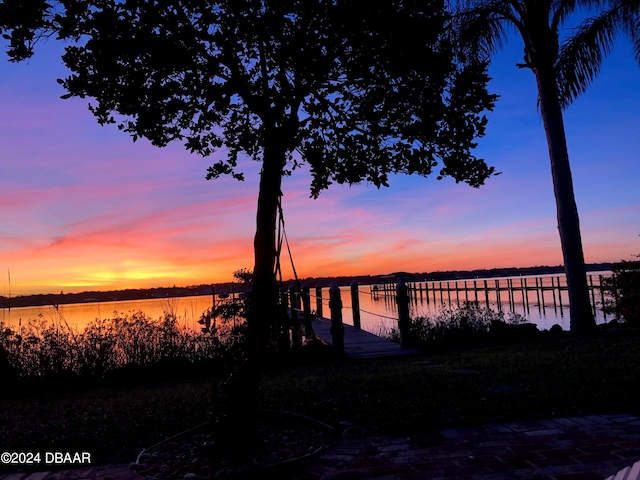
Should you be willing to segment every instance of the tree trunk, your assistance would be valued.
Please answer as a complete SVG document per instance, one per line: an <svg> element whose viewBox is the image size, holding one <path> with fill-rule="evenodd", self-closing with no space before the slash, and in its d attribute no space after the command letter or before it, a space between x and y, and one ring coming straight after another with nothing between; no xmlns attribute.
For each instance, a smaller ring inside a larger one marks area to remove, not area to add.
<svg viewBox="0 0 640 480"><path fill-rule="evenodd" d="M282 176L285 160L285 151L275 137L265 147L259 189L254 246L255 259L252 285L247 312L247 360L232 376L226 385L227 391L226 417L220 426L220 447L230 458L251 459L256 446L257 406L257 399L270 327L278 318L278 294L275 276L276 246L276 223Z"/></svg>
<svg viewBox="0 0 640 480"><path fill-rule="evenodd" d="M253 283L248 312L248 355L259 359L263 355L271 324L278 318L278 294L275 273L275 266L277 249L276 244L276 226L279 198L281 194L281 183L285 161L285 151L282 146L285 142L279 142L276 135L265 146L263 164L261 175L256 220L256 232L254 240L254 260Z"/></svg>
<svg viewBox="0 0 640 480"><path fill-rule="evenodd" d="M539 104L548 144L554 190L556 200L558 224L568 288L570 308L570 331L579 334L589 333L595 329L595 321L590 304L577 207L575 199L567 147L562 110L559 102L555 74L553 66L539 66L534 69L539 93Z"/></svg>

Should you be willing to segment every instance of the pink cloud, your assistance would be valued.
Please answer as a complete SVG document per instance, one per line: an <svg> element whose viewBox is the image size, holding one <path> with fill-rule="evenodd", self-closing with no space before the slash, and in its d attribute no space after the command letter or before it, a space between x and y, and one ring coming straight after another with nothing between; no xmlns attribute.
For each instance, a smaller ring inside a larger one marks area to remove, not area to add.
<svg viewBox="0 0 640 480"><path fill-rule="evenodd" d="M143 140L136 143L113 127L99 127L82 100L62 101L54 77L64 75L55 54L40 56L30 65L15 66L0 81L0 157L3 163L0 178L0 268L10 267L15 288L42 290L106 288L229 281L233 269L252 266L259 162L244 161L241 166L248 176L244 184L227 179L205 182L206 167L226 152L222 151L206 160L187 153L180 144L159 150ZM560 264L561 258L546 148L534 97L522 103L522 84L516 81L492 116L487 137L481 141L481 153L504 173L477 190L453 181L393 176L390 188L379 189L364 184L352 187L333 185L316 200L309 198L310 173L304 167L283 181L283 203L287 232L298 273L303 276L386 273L399 270L420 271ZM616 143L614 166L593 176L593 170L612 150L611 139L605 134L595 154L585 145L575 166L579 199L586 199L581 215L586 261L609 261L640 253L638 232L637 162L633 163L637 136ZM612 118L634 118L636 97L625 96L626 117L613 113ZM578 134L612 130L585 121ZM284 251L285 275L294 276ZM628 131L632 124L627 121L615 130ZM501 89L509 87L509 80L500 80ZM591 120L592 115L578 115L578 119ZM527 89L534 78L528 74Z"/></svg>

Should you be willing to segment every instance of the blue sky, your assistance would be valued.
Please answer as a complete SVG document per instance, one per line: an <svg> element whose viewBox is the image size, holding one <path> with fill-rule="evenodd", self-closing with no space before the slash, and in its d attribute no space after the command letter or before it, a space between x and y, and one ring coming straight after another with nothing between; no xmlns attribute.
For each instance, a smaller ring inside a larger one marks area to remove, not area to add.
<svg viewBox="0 0 640 480"><path fill-rule="evenodd" d="M11 271L11 294L196 284L230 280L234 269L251 266L259 165L248 161L243 164L247 179L243 184L228 178L205 182L206 167L214 161L188 154L179 144L158 150L143 140L134 143L114 127L100 127L86 108L86 100L58 98L64 93L55 80L66 75L59 58L59 46L51 42L26 64L0 63L0 274L5 292L9 286L2 272ZM502 173L477 190L447 179L395 176L389 188L333 186L316 200L309 199L309 174L304 169L285 179L283 189L287 232L299 276L382 274L400 270L423 272L442 270L562 264L546 140L536 104L536 91L533 73L515 67L522 59L522 43L516 39L492 62L490 89L500 96L477 152ZM565 122L587 262L618 261L640 252L640 69L633 59L630 43L620 40L591 89L566 111Z"/></svg>

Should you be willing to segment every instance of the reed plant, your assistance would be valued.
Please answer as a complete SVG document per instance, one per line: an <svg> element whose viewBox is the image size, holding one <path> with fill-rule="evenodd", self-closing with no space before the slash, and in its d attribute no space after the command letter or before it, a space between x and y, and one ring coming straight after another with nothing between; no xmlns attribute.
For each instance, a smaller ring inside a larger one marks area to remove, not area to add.
<svg viewBox="0 0 640 480"><path fill-rule="evenodd" d="M222 317L215 327L204 332L189 328L182 324L174 313L167 311L159 319L153 319L139 311L126 314L115 312L112 318L92 320L83 330L78 330L61 321L46 320L41 316L12 328L0 321L0 348L5 370L18 381L57 377L87 377L102 378L110 372L132 366L148 369L164 361L177 359L193 364L216 360L237 362L242 355L242 348L244 324L236 319L232 322Z"/></svg>
<svg viewBox="0 0 640 480"><path fill-rule="evenodd" d="M611 276L602 279L604 290L608 293L608 297L604 300L603 311L607 314L613 314L618 322L622 322L636 327L640 326L640 260L624 261L613 264L611 268L613 272ZM640 258L640 254L636 256Z"/></svg>
<svg viewBox="0 0 640 480"><path fill-rule="evenodd" d="M477 302L466 301L458 306L448 306L443 304L433 316L419 316L411 320L409 336L414 347L422 347L436 345L464 344L477 342L487 338L491 331L498 325L520 325L528 323L523 316L514 312L505 313L501 310L495 310L481 305ZM386 336L392 340L399 342L400 336L397 328L392 328Z"/></svg>

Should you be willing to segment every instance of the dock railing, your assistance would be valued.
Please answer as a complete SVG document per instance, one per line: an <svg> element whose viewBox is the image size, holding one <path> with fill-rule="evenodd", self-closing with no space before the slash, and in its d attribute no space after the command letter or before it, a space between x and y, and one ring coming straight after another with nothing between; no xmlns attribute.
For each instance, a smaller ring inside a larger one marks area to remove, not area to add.
<svg viewBox="0 0 640 480"><path fill-rule="evenodd" d="M566 296L567 288L566 281L561 275L550 276L438 281L405 281L401 277L392 282L370 286L370 291L364 293L374 296L385 296L396 304L397 316L391 317L360 309L359 295L363 293L359 289L359 284L354 281L349 287L351 298L351 307L344 307L342 300L342 292L335 281L329 288L329 299L323 298L323 286L317 284L313 290L306 284L299 290L294 287L290 288L287 296L291 307L300 311L307 327L307 323L315 316L324 318L328 310L334 346L338 348L343 344L344 329L342 325L344 308L350 308L354 328L361 328L361 313L396 322L402 346L406 341L410 321L409 314L411 302L425 301L441 305L468 302L484 303L488 307L494 303L500 311L506 303L513 313L518 301L529 314L531 306L537 306L541 312L546 313L547 308L552 308L562 315L568 306ZM606 300L616 298L603 281L604 275L587 275L591 302L594 313L604 305ZM311 309L315 304L315 312Z"/></svg>
<svg viewBox="0 0 640 480"><path fill-rule="evenodd" d="M357 282L352 282L350 288L353 325L356 329L361 329L360 316L361 312L376 316L381 318L394 320L398 322L401 346L405 347L407 342L410 323L409 309L410 297L408 286L401 280L397 285L396 300L398 307L398 317L394 318L363 310L359 307L359 291ZM314 313L311 309L311 301L312 297L310 287L305 284L299 290L295 287L289 288L289 295L281 298L289 297L290 310L301 313L307 336L313 329L310 320L316 316L323 318L324 306L325 301L322 296L322 286L315 286L315 299L316 309ZM343 311L345 307L342 301L342 293L337 283L333 282L329 288L329 297L328 304L330 315L332 343L337 352L344 352L344 338Z"/></svg>
<svg viewBox="0 0 640 480"><path fill-rule="evenodd" d="M408 282L412 298L440 304L458 304L462 301L484 303L488 306L494 302L500 311L506 301L511 311L515 311L516 293L526 312L530 314L530 306L533 302L529 296L534 296L535 304L544 314L546 309L552 307L563 315L565 310L568 306L568 299L563 300L563 292L568 292L565 276L558 275L544 275L535 277L524 277L435 281L424 280ZM615 300L615 293L602 280L608 276L601 274L597 275L589 274L587 280L592 310L595 316L597 310L601 309L607 300ZM372 286L373 295L395 295L395 282L388 281ZM544 292L548 292L552 295L550 301ZM607 314L603 312L605 320Z"/></svg>

